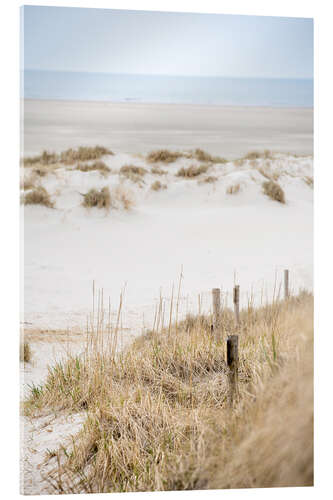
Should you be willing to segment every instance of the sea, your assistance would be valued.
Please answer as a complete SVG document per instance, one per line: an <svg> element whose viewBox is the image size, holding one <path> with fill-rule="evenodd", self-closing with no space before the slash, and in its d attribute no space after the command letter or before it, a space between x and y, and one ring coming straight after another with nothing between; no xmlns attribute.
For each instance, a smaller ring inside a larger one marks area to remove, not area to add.
<svg viewBox="0 0 333 500"><path fill-rule="evenodd" d="M26 99L58 100L99 101L118 102L188 104L239 106L296 107L313 107L313 79L240 78L181 76L147 75L52 71L26 70L22 74L21 96Z"/></svg>

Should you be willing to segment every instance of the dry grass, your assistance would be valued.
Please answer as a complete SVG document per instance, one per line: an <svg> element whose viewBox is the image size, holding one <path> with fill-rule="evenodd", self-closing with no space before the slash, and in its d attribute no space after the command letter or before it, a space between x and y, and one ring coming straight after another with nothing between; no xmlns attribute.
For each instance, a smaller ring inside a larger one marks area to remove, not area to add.
<svg viewBox="0 0 333 500"><path fill-rule="evenodd" d="M313 177L307 176L304 177L304 182L310 187L313 189L314 185L314 181Z"/></svg>
<svg viewBox="0 0 333 500"><path fill-rule="evenodd" d="M104 187L100 190L94 189L95 188L90 189L87 193L83 195L82 205L87 208L93 208L91 207L110 209L111 205L111 196L110 191L108 187Z"/></svg>
<svg viewBox="0 0 333 500"><path fill-rule="evenodd" d="M167 189L167 185L166 184L162 184L161 182L157 180L151 186L151 190L156 191L164 190Z"/></svg>
<svg viewBox="0 0 333 500"><path fill-rule="evenodd" d="M20 361L23 362L30 362L32 357L32 353L30 345L28 342L25 341L20 344Z"/></svg>
<svg viewBox="0 0 333 500"><path fill-rule="evenodd" d="M151 173L154 175L166 175L167 173L168 172L164 170L157 166L151 168Z"/></svg>
<svg viewBox="0 0 333 500"><path fill-rule="evenodd" d="M283 190L278 183L275 182L271 180L263 182L262 186L264 194L266 195L273 200L283 204L285 204L285 195Z"/></svg>
<svg viewBox="0 0 333 500"><path fill-rule="evenodd" d="M21 186L19 187L25 191L33 189L35 186L36 181L36 177L35 175L25 176L25 174L21 182Z"/></svg>
<svg viewBox="0 0 333 500"><path fill-rule="evenodd" d="M108 149L104 147L100 146L90 147L85 147L81 146L76 150L71 148L65 151L60 154L60 161L67 165L71 165L79 161L84 161L97 160L104 156L109 155L113 155L114 153Z"/></svg>
<svg viewBox="0 0 333 500"><path fill-rule="evenodd" d="M101 175L106 176L111 173L111 169L102 161L98 160L91 164L83 164L79 163L75 169L84 172L98 171Z"/></svg>
<svg viewBox="0 0 333 500"><path fill-rule="evenodd" d="M38 164L45 166L50 165L57 163L58 159L58 155L55 153L44 150L41 154L33 157L24 157L23 162L24 166L32 166Z"/></svg>
<svg viewBox="0 0 333 500"><path fill-rule="evenodd" d="M116 326L110 327L110 312L98 309L90 321L85 354L50 368L48 378L42 386L32 388L30 398L25 404L25 412L69 410L76 412L87 411L87 419L81 432L75 436L71 450L58 450L58 461L48 479L58 493L142 491L304 485L313 484L313 431L312 426L313 404L312 385L313 297L305 292L285 302L274 300L272 304L255 310L250 304L241 313L241 327L236 329L231 311L223 310L223 337L237 331L240 335L239 395L232 410L227 403L228 386L225 359L225 342L216 343L210 333L211 317L197 316L162 328L164 306L160 303L153 330L138 339L124 351L116 355L119 320Z"/></svg>
<svg viewBox="0 0 333 500"><path fill-rule="evenodd" d="M273 156L271 151L267 150L262 151L264 152L254 151L252 151L248 153L244 156L244 159L248 160L267 159L272 159Z"/></svg>
<svg viewBox="0 0 333 500"><path fill-rule="evenodd" d="M190 154L190 157L196 159L201 162L212 163L226 163L227 161L226 159L218 156L213 156L206 152L198 148L195 151Z"/></svg>
<svg viewBox="0 0 333 500"><path fill-rule="evenodd" d="M113 188L111 193L112 199L112 204L113 208L121 208L125 210L130 210L135 204L135 200L134 195L132 191L121 184L119 184L119 185Z"/></svg>
<svg viewBox="0 0 333 500"><path fill-rule="evenodd" d="M192 165L191 166L186 168L184 167L180 168L176 174L178 177L191 178L197 177L202 174L207 172L209 166L205 165L200 166Z"/></svg>
<svg viewBox="0 0 333 500"><path fill-rule="evenodd" d="M52 202L49 194L45 188L41 186L39 186L34 188L25 194L23 198L23 201L25 205L35 204L36 205L41 205L45 206L49 208L53 208L54 207L54 203Z"/></svg>
<svg viewBox="0 0 333 500"><path fill-rule="evenodd" d="M199 184L208 183L206 184L211 184L215 183L218 179L218 177L214 176L208 176L198 181Z"/></svg>
<svg viewBox="0 0 333 500"><path fill-rule="evenodd" d="M241 187L240 183L236 183L238 184L235 184L228 186L226 190L226 194L236 194L240 192L241 188Z"/></svg>
<svg viewBox="0 0 333 500"><path fill-rule="evenodd" d="M129 176L130 177L134 175L140 177L144 177L147 172L148 171L144 168L139 166L131 165L124 165L120 170L120 174L125 176Z"/></svg>
<svg viewBox="0 0 333 500"><path fill-rule="evenodd" d="M179 158L184 156L183 153L178 152L174 152L164 149L160 149L162 150L157 150L150 152L147 156L147 161L150 163L156 163L160 162L165 163L170 163L174 162Z"/></svg>

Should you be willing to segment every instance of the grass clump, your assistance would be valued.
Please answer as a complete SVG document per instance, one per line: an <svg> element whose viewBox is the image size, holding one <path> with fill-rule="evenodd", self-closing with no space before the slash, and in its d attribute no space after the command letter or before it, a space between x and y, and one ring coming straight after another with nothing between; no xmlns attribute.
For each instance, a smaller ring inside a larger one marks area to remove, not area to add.
<svg viewBox="0 0 333 500"><path fill-rule="evenodd" d="M191 167L183 167L179 169L176 175L179 177L189 178L193 178L207 172L209 166L205 165L198 166L194 165L189 166Z"/></svg>
<svg viewBox="0 0 333 500"><path fill-rule="evenodd" d="M83 195L82 205L87 208L91 208L93 207L109 209L111 206L111 196L110 191L108 187L103 187L100 191L94 188L90 189L87 193Z"/></svg>
<svg viewBox="0 0 333 500"><path fill-rule="evenodd" d="M236 183L238 184L235 184L228 186L226 190L226 194L233 195L231 194L236 194L240 192L241 187L240 183Z"/></svg>
<svg viewBox="0 0 333 500"><path fill-rule="evenodd" d="M30 345L28 342L25 341L20 344L20 361L23 362L30 362L32 357L32 353Z"/></svg>
<svg viewBox="0 0 333 500"><path fill-rule="evenodd" d="M125 176L129 176L129 177L133 175L137 176L142 177L147 173L147 170L144 168L139 166L131 165L126 165L122 167L121 166L120 173L121 174Z"/></svg>
<svg viewBox="0 0 333 500"><path fill-rule="evenodd" d="M98 310L97 321L90 326L85 355L71 358L50 368L47 380L39 388L33 388L25 405L26 413L42 410L87 411L87 419L81 432L75 436L73 450L61 459L62 451L58 451L58 467L50 472L49 479L56 492L64 493L177 490L195 489L310 485L313 481L313 396L312 392L313 298L310 294L301 294L285 302L276 300L261 309L250 307L241 311L241 325L235 326L232 312L224 311L223 322L223 342L215 342L210 333L211 316L192 316L164 327L159 313L154 328L116 355L118 333L117 325L110 329L102 310ZM225 361L225 339L228 334L240 332L239 395L231 409L228 403L228 371Z"/></svg>
<svg viewBox="0 0 333 500"><path fill-rule="evenodd" d="M217 156L213 156L201 149L197 148L192 154L192 157L196 159L201 162L218 163L227 163L227 159Z"/></svg>
<svg viewBox="0 0 333 500"><path fill-rule="evenodd" d="M45 206L49 208L53 208L54 207L54 203L52 202L49 194L45 188L41 186L39 186L34 188L24 195L24 204L26 205L30 205L32 204L37 205L41 205Z"/></svg>
<svg viewBox="0 0 333 500"><path fill-rule="evenodd" d="M157 150L150 152L147 156L147 161L150 163L155 163L159 162L166 163L170 163L175 162L178 158L183 157L183 154L179 152L173 152L166 149L160 149L162 150Z"/></svg>
<svg viewBox="0 0 333 500"><path fill-rule="evenodd" d="M104 156L109 155L113 155L114 153L108 149L104 147L100 146L90 147L84 147L82 146L75 150L71 148L61 153L60 157L60 161L65 164L70 165L76 163L74 162L83 161L97 160Z"/></svg>
<svg viewBox="0 0 333 500"><path fill-rule="evenodd" d="M205 183L211 184L214 183L218 180L218 177L214 176L208 176L206 177L200 182Z"/></svg>
<svg viewBox="0 0 333 500"><path fill-rule="evenodd" d="M263 152L255 151L251 151L247 153L244 157L244 159L249 160L256 160L261 158L264 159L272 159L272 152L269 150L264 150Z"/></svg>
<svg viewBox="0 0 333 500"><path fill-rule="evenodd" d="M266 195L273 200L283 204L285 204L285 195L283 190L280 185L276 182L275 182L271 180L263 182L262 186L264 194Z"/></svg>
<svg viewBox="0 0 333 500"><path fill-rule="evenodd" d="M98 171L99 171L101 175L106 176L111 172L111 169L102 161L95 161L94 163L90 164L83 164L79 163L75 169L83 172Z"/></svg>
<svg viewBox="0 0 333 500"><path fill-rule="evenodd" d="M41 154L36 156L30 157L24 157L23 162L24 166L32 166L38 164L40 164L44 166L51 165L57 162L59 158L57 154L55 153L44 150Z"/></svg>
<svg viewBox="0 0 333 500"><path fill-rule="evenodd" d="M313 177L307 176L306 176L303 178L305 183L311 188L315 187L314 186L314 181Z"/></svg>
<svg viewBox="0 0 333 500"><path fill-rule="evenodd" d="M21 189L23 189L25 191L33 189L35 186L36 179L34 175L29 175L31 176L24 176L22 180L21 181Z"/></svg>
<svg viewBox="0 0 333 500"><path fill-rule="evenodd" d="M157 166L151 168L151 173L154 175L166 175L167 173L168 172L164 170Z"/></svg>
<svg viewBox="0 0 333 500"><path fill-rule="evenodd" d="M151 190L156 191L164 190L167 189L167 185L166 184L162 184L161 182L157 180L151 186Z"/></svg>

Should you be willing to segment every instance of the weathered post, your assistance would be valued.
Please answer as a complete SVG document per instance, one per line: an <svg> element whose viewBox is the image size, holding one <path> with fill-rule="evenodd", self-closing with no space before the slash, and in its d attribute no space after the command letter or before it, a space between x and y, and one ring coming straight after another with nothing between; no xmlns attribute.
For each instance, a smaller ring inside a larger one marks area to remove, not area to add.
<svg viewBox="0 0 333 500"><path fill-rule="evenodd" d="M239 362L238 353L238 335L232 335L227 337L227 363L229 370L228 369L229 392L228 398L230 407L232 406L235 399L238 394L238 360Z"/></svg>
<svg viewBox="0 0 333 500"><path fill-rule="evenodd" d="M290 270L286 269L284 271L284 297L286 301L289 297L289 271Z"/></svg>
<svg viewBox="0 0 333 500"><path fill-rule="evenodd" d="M233 294L234 310L235 314L236 324L239 325L239 285L235 285L234 287Z"/></svg>
<svg viewBox="0 0 333 500"><path fill-rule="evenodd" d="M218 288L213 288L212 290L213 312L213 325L212 331L214 335L216 341L219 341L221 338L221 334L220 313L221 306L220 297L220 289Z"/></svg>

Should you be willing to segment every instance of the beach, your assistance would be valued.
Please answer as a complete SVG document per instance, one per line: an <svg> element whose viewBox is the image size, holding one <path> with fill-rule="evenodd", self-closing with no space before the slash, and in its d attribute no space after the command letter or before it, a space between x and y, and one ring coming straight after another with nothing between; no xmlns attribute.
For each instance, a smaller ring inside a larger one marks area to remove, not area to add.
<svg viewBox="0 0 333 500"><path fill-rule="evenodd" d="M273 151L307 155L313 153L313 108L293 108L210 106L201 105L121 103L66 101L27 100L23 103L24 113L23 155L39 154L42 149L58 151L83 145L95 146L96 143L109 147L116 152L129 153L146 153L153 149L165 148L172 149L190 149L199 147L210 152L232 159L242 156L250 150L260 150L269 149Z"/></svg>

